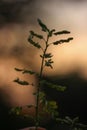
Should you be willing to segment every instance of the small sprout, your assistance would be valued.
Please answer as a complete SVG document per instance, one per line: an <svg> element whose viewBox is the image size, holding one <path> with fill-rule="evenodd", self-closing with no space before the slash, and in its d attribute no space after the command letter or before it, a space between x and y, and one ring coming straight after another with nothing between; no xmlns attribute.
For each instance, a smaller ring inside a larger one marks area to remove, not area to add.
<svg viewBox="0 0 87 130"><path fill-rule="evenodd" d="M34 95L36 99L36 103L35 106L30 104L31 105L27 105L28 108L30 108L34 107L35 109L35 121L34 119L35 123L35 130L37 130L40 122L41 117L40 115L41 113L39 111L39 107L40 109L39 105L43 106L42 109L42 113L44 112L50 114L50 117L51 115L52 119L54 119L58 120L58 109L57 102L52 100L52 101L47 100L47 96L45 92L43 91L44 89L44 87L49 87L53 89L57 89L55 90L63 92L66 88L65 86L62 86L55 84L52 83L47 81L48 80L43 80L43 72L45 67L50 67L52 70L53 66L52 66L54 62L53 63L52 57L53 57L52 53L48 52L47 52L49 47L53 44L53 45L57 45L65 42L68 42L74 39L72 37L66 38L68 39L63 39L56 41L52 43L49 43L49 39L53 36L56 35L67 34L71 33L69 31L65 30L57 32L56 31L55 29L50 29L52 30L48 29L48 27L39 19L37 20L39 25L40 26L42 31L46 33L46 37L45 37L42 35L38 34L31 30L30 33L28 40L30 44L37 48L42 50L42 54L40 54L41 59L41 63L39 67L40 67L40 72L36 75L39 77L38 82L37 88L35 92L32 94ZM24 69L15 68L16 71L22 72L22 74L28 74L33 75L31 74L36 74L36 73L30 70ZM18 78L13 81L21 85L28 85L37 86L32 83L28 83L27 81L23 81ZM16 110L17 115L18 115L21 109L21 108L17 107ZM41 46L42 40L44 44L43 47ZM36 41L37 40L39 40L37 39L41 40L41 43ZM65 120L67 123L69 119L67 118ZM14 109L13 110L14 112Z"/></svg>

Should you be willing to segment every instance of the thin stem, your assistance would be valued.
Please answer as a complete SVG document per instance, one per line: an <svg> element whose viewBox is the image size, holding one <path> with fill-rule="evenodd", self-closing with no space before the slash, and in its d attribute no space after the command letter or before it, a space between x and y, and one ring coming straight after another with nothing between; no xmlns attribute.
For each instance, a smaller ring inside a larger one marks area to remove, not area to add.
<svg viewBox="0 0 87 130"><path fill-rule="evenodd" d="M37 89L36 102L36 126L35 130L38 130L39 122L39 98L40 86L40 82L42 77L44 66L44 62L45 56L48 46L49 35L47 35L47 40L45 42L46 46L43 52L42 60L41 65L39 77L39 83Z"/></svg>

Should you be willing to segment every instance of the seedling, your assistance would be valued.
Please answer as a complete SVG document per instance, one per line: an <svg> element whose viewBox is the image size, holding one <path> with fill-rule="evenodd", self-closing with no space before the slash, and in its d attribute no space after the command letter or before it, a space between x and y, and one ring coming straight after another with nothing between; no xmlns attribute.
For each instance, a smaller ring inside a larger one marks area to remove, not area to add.
<svg viewBox="0 0 87 130"><path fill-rule="evenodd" d="M38 130L38 128L40 125L40 118L41 112L39 111L39 107L41 104L42 108L42 112L47 113L52 117L50 118L57 119L58 117L58 107L56 101L52 100L53 101L47 100L47 97L45 91L43 91L43 86L45 87L49 87L57 90L58 91L62 91L62 92L67 88L64 86L62 86L51 83L46 80L43 79L43 75L44 69L45 67L49 67L49 68L53 69L53 64L54 62L52 58L53 56L51 52L48 52L48 48L51 46L55 45L55 46L63 43L67 43L71 41L74 38L70 37L66 39L62 39L55 41L51 43L50 42L50 38L54 37L52 36L57 36L65 34L70 34L70 32L66 30L61 31L57 31L54 29L50 29L39 19L37 20L40 27L42 31L42 32L46 34L45 36L47 37L44 37L44 35L38 34L35 32L31 30L29 36L28 40L29 44L30 44L39 50L43 51L41 52L43 53L39 55L41 60L41 64L37 66L39 67L37 68L40 68L40 70L38 74L36 74L36 72L31 71L31 70L15 68L16 71L21 72L24 74L37 75L38 79L38 85L36 87L36 92L32 94L35 96L36 96L36 102L35 106L33 105L28 105L29 108L34 107L35 109L35 118L34 116L35 122L35 130ZM18 78L13 81L24 86L25 85L27 85L28 88L28 85L32 85L34 87L35 85L31 83L30 83L27 81L23 81ZM19 111L23 108L21 107L16 107L16 109L15 109L17 113L18 115L19 113ZM41 42L36 42L36 40L39 41ZM43 45L44 43L44 47Z"/></svg>

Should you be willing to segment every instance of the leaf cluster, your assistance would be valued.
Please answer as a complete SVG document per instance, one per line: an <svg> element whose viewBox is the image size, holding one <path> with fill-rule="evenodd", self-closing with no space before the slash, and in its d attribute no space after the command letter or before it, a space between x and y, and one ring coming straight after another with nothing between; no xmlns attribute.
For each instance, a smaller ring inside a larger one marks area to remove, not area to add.
<svg viewBox="0 0 87 130"><path fill-rule="evenodd" d="M51 88L61 92L64 92L66 90L66 86L63 86L59 85L49 82L46 80L41 80L40 83L40 85L42 88L45 87Z"/></svg>
<svg viewBox="0 0 87 130"><path fill-rule="evenodd" d="M13 81L21 85L29 85L29 83L27 81L21 80L18 78Z"/></svg>
<svg viewBox="0 0 87 130"><path fill-rule="evenodd" d="M76 117L72 119L68 116L64 116L66 117L64 119L58 118L57 117L57 121L63 123L64 124L68 124L66 125L70 126L70 130L82 130L87 129L87 125L85 125L81 123L79 123L79 117Z"/></svg>

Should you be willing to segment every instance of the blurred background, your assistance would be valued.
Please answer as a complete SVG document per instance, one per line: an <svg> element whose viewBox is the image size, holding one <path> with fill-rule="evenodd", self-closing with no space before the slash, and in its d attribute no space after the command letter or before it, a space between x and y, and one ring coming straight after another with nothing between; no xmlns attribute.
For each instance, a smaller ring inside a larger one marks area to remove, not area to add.
<svg viewBox="0 0 87 130"><path fill-rule="evenodd" d="M49 96L57 100L59 104L59 111L61 116L67 115L72 117L79 116L81 121L84 123L87 123L87 117L86 119L87 111L87 35L87 1L85 0L43 0L45 1L39 0L1 0L0 3L0 82L0 118L1 124L7 124L8 116L7 112L9 107L20 105L33 104L35 103L35 100L31 93L36 90L30 86L28 87L22 87L14 83L13 80L18 77L21 77L21 79L27 79L31 82L37 83L37 78L33 76L32 77L19 74L14 69L15 67L20 68L27 68L39 72L38 66L40 63L39 54L38 50L34 48L29 44L27 40L29 35L29 31L32 30L40 32L38 27L37 18L39 18L51 29L55 28L57 31L66 30L70 31L72 33L63 37L65 38L71 36L75 39L69 43L61 44L57 46L51 46L48 52L52 52L54 62L53 66L53 70L47 69L45 70L44 75L50 80L58 84L67 86L67 90L63 93L59 93L52 90L46 90ZM52 38L51 41L55 41L55 38ZM58 37L59 40L62 37Z"/></svg>

